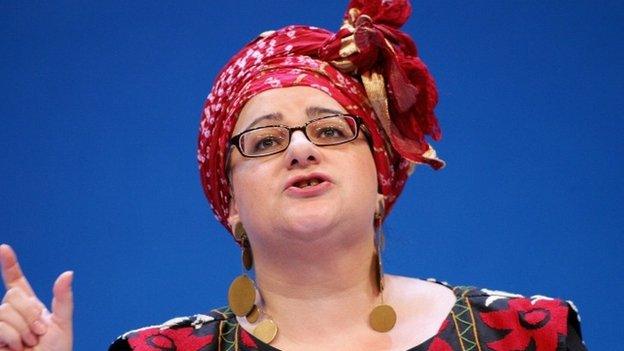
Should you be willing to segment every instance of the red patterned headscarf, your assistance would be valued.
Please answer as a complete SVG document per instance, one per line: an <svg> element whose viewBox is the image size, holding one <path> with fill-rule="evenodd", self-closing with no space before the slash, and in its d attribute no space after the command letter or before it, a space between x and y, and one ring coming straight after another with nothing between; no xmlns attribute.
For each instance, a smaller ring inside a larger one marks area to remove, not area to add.
<svg viewBox="0 0 624 351"><path fill-rule="evenodd" d="M341 29L336 33L314 27L302 26L289 26L276 31L265 32L248 44L228 62L217 77L214 85L205 102L201 119L198 146L198 159L202 185L217 219L232 232L227 222L229 212L230 190L226 167L230 139L240 110L251 97L270 89L295 86L309 86L325 92L337 101L350 113L361 117L370 133L373 154L378 176L378 191L385 196L385 210L387 214L399 195L415 163L428 164L435 169L445 166L425 139L426 134L438 141L441 136L437 120L433 111L438 97L434 82L425 65L418 56L415 44L409 36L399 29L410 16L411 6L407 0L351 0Z"/></svg>

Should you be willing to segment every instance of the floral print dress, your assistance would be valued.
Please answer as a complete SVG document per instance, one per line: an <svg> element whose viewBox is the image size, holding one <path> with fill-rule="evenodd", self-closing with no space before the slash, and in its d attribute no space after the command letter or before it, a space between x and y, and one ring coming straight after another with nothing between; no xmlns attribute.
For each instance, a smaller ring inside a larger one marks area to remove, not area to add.
<svg viewBox="0 0 624 351"><path fill-rule="evenodd" d="M582 341L578 314L572 302L540 296L525 297L500 291L459 286L453 287L440 283L452 289L456 297L455 304L436 334L424 342L405 351L585 351L586 347ZM216 309L205 315L200 314L188 317L175 318L159 326L152 326L131 331L122 335L110 346L109 351L229 351L280 351L275 348L260 341L241 327L232 311L226 308Z"/></svg>

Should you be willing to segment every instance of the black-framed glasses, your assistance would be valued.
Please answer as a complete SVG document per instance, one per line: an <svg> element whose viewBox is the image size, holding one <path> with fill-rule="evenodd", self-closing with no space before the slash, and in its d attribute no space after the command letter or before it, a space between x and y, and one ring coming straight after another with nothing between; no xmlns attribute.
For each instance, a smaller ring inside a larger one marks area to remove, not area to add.
<svg viewBox="0 0 624 351"><path fill-rule="evenodd" d="M349 142L356 139L359 134L360 127L363 123L362 119L356 116L344 114L338 114L317 118L309 121L301 126L290 127L283 125L277 125L263 126L250 129L236 135L230 139L230 145L234 145L244 157L260 157L275 154L286 150L290 143L293 132L301 130L309 141L318 146L322 146L337 145Z"/></svg>

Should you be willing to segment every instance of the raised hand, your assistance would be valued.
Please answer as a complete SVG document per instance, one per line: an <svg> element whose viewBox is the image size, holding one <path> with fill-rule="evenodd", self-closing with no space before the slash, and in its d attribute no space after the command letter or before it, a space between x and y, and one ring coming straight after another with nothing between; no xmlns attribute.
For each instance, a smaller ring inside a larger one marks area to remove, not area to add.
<svg viewBox="0 0 624 351"><path fill-rule="evenodd" d="M73 272L67 271L59 276L53 286L53 299L50 312L42 302L36 296L20 267L15 253L9 245L3 244L0 248L0 260L2 276L6 292L0 306L0 351L71 351L73 339L72 330L73 296L71 285L73 278Z"/></svg>

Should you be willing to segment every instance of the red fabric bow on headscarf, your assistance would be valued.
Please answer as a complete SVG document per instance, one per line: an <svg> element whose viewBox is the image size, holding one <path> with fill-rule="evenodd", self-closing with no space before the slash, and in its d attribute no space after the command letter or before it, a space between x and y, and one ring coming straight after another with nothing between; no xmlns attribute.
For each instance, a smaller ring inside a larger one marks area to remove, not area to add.
<svg viewBox="0 0 624 351"><path fill-rule="evenodd" d="M270 89L294 86L307 86L322 90L336 100L350 113L361 117L369 130L373 154L378 174L378 189L385 197L385 210L387 214L401 191L415 163L427 163L435 169L445 166L425 139L427 134L437 141L440 137L440 131L433 110L437 102L437 93L433 79L422 61L418 58L415 44L410 37L399 29L410 15L411 9L408 0L351 0L341 28L336 34L315 27L291 26L263 34L247 45L228 62L218 76L212 89L205 102L201 120L198 144L198 158L202 185L217 219L231 231L227 222L230 194L226 165L230 138L240 110L251 97Z"/></svg>
<svg viewBox="0 0 624 351"><path fill-rule="evenodd" d="M344 72L354 74L360 73L365 90L380 121L394 148L405 158L413 162L426 163L437 169L442 167L443 163L427 154L430 148L423 135L430 135L436 141L442 136L433 110L438 99L434 82L426 67L417 55L417 49L411 38L399 29L408 19L411 9L407 1L371 1L353 0L350 4L342 28L322 46L319 52L322 59L329 61Z"/></svg>

